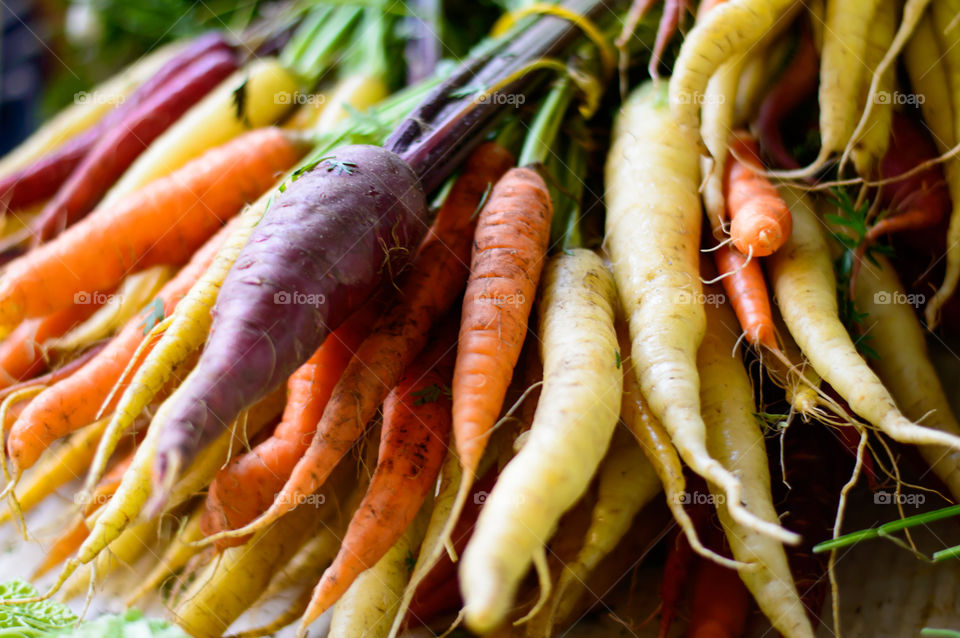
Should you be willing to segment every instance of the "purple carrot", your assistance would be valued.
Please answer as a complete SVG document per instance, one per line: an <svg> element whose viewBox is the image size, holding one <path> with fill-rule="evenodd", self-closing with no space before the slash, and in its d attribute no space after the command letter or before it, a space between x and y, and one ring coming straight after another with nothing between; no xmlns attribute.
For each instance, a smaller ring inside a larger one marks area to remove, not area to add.
<svg viewBox="0 0 960 638"><path fill-rule="evenodd" d="M109 131L120 123L129 113L197 59L215 50L231 51L230 46L220 33L212 32L199 37L164 65L119 105L110 111L96 124L39 158L35 162L0 179L0 211L16 211L41 202L53 196L79 165L94 145Z"/></svg>
<svg viewBox="0 0 960 638"><path fill-rule="evenodd" d="M145 149L186 111L237 68L236 56L230 51L214 50L196 60L167 82L130 112L115 126L103 135L44 209L32 227L35 244L48 240L92 210L114 182Z"/></svg>
<svg viewBox="0 0 960 638"><path fill-rule="evenodd" d="M171 420L165 423L157 454L159 476L176 476L200 449L228 425L242 409L286 380L322 343L329 334L399 268L428 226L426 201L415 174L403 160L391 152L376 146L348 146L339 148L278 195L223 283L215 306L213 327L198 365L171 401Z"/></svg>

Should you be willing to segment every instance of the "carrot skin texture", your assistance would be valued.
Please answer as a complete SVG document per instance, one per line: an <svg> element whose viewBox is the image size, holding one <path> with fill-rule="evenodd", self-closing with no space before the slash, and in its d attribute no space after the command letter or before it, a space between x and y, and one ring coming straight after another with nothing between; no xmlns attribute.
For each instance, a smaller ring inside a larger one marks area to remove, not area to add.
<svg viewBox="0 0 960 638"><path fill-rule="evenodd" d="M7 442L8 454L19 469L32 466L43 451L56 439L94 421L104 402L145 336L143 313L130 320L116 337L77 373L41 393L24 411L11 429ZM164 316L168 316L182 297L210 264L225 235L225 230L199 250L189 264L162 288L157 297L163 304Z"/></svg>
<svg viewBox="0 0 960 638"><path fill-rule="evenodd" d="M480 214L476 231L469 278L463 304L458 354L453 377L453 428L456 447L462 466L472 474L478 465L492 428L498 417L526 335L529 318L545 259L553 210L546 184L536 172L528 168L513 168L497 184Z"/></svg>
<svg viewBox="0 0 960 638"><path fill-rule="evenodd" d="M451 426L451 401L441 392L434 400L425 393L447 386L450 379L450 362L439 362L435 369L438 356L455 349L453 339L442 339L409 367L400 382L384 400L384 419L377 465L366 494L351 521L338 554L317 585L303 622L309 623L330 607L344 594L360 573L374 566L396 542L412 522L435 484L443 460Z"/></svg>
<svg viewBox="0 0 960 638"><path fill-rule="evenodd" d="M104 116L102 120L86 131L77 135L31 164L0 179L0 199L6 210L15 211L37 204L53 196L102 137L121 123L123 119L190 64L201 56L218 49L228 51L229 46L220 33L210 33L199 37L169 61L119 105Z"/></svg>
<svg viewBox="0 0 960 638"><path fill-rule="evenodd" d="M722 283L733 307L741 327L746 334L747 341L754 346L762 345L774 350L778 349L770 301L770 297L759 261L755 259L749 261L740 253L724 244L715 251L714 257L719 275L724 276Z"/></svg>
<svg viewBox="0 0 960 638"><path fill-rule="evenodd" d="M53 240L10 263L0 279L0 325L13 325L24 318L48 314L72 304L77 293L113 289L131 272L159 264L179 264L187 262L194 252L246 203L254 200L274 183L277 174L293 165L304 150L279 129L270 128L253 131L196 159L169 176L149 184L115 208L98 210Z"/></svg>
<svg viewBox="0 0 960 638"><path fill-rule="evenodd" d="M317 433L305 456L292 471L284 473L281 478L296 477L285 485L276 486L271 498L283 487L284 496L275 500L279 505L296 503L300 494L308 494L319 486L370 420L388 392L396 385L406 368L424 347L431 327L456 300L466 280L476 210L491 183L495 182L513 163L512 155L500 145L489 143L478 148L467 161L462 176L455 182L401 284L398 299L376 324L370 336L351 348L352 359L334 382L327 409L322 409L322 416L313 422ZM205 531L208 535L226 528L235 528L250 522L267 508L251 511L249 499L241 499L239 507L249 511L249 515L234 516L232 512L224 512L230 521L229 525L211 523ZM226 537L217 544L233 544Z"/></svg>
<svg viewBox="0 0 960 638"><path fill-rule="evenodd" d="M759 159L759 151L756 141L745 132L733 134L730 145L731 157L727 162L724 178L724 192L730 223L730 234L734 245L743 255L751 254L755 257L766 256L776 251L788 240L792 225L791 213L770 180L762 174L762 164Z"/></svg>
<svg viewBox="0 0 960 638"><path fill-rule="evenodd" d="M291 472L293 467L309 446L313 433L334 388L356 349L368 333L376 310L371 304L354 315L329 336L313 356L290 377L287 384L287 401L284 413L272 436L259 444L249 453L238 457L219 473L209 488L204 514L199 523L204 536L245 525L269 508ZM228 538L217 542L218 549L241 544L245 538Z"/></svg>
<svg viewBox="0 0 960 638"><path fill-rule="evenodd" d="M178 472L243 409L289 377L341 323L365 301L401 264L426 229L427 205L416 175L400 157L379 147L358 145L338 148L335 155L307 171L276 197L225 279L216 303L209 339L195 370L173 396L169 421L159 442L153 477L159 481ZM235 366L237 353L244 353L247 365ZM282 309L284 321L274 319ZM300 299L311 303L285 304ZM317 247L327 244L329 249L318 252Z"/></svg>
<svg viewBox="0 0 960 638"><path fill-rule="evenodd" d="M143 150L189 108L237 68L236 58L231 52L215 50L196 61L134 109L111 129L105 131L40 215L34 224L35 244L49 240L94 208L113 183Z"/></svg>

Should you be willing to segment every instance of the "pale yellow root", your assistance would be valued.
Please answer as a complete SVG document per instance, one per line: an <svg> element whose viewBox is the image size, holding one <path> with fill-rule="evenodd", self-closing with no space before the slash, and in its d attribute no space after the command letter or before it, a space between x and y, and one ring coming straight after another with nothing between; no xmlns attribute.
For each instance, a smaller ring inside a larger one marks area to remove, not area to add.
<svg viewBox="0 0 960 638"><path fill-rule="evenodd" d="M101 584L116 571L122 568L134 571L134 565L148 550L153 551L156 546L158 538L158 520L147 520L128 527L94 560L95 565L87 564L78 569L66 583L60 595L63 600L70 600L86 594L90 587ZM95 574L96 581L92 580Z"/></svg>
<svg viewBox="0 0 960 638"><path fill-rule="evenodd" d="M787 542L795 541L795 535L758 518L739 505L740 480L722 467L706 450L706 428L700 413L696 352L705 328L702 288L699 276L699 253L701 213L698 195L698 152L691 136L673 117L654 88L648 84L635 91L622 108L614 126L613 139L606 166L606 242L621 299L629 322L632 344L631 353L642 392L682 458L694 472L725 490L733 517L741 523ZM708 18L727 7L743 4L736 2L720 5Z"/></svg>
<svg viewBox="0 0 960 638"><path fill-rule="evenodd" d="M178 366L201 347L206 339L212 319L211 311L223 280L263 214L270 199L271 193L266 194L242 212L236 222L236 227L204 274L177 305L172 315L154 327L144 341L149 342L160 336L152 350L143 360L118 402L85 481L85 490L90 491L102 476L109 458L122 436L171 378Z"/></svg>
<svg viewBox="0 0 960 638"><path fill-rule="evenodd" d="M67 440L48 451L35 466L26 471L23 478L14 492L23 512L29 511L63 485L80 477L86 469L94 455L96 447L107 425L107 420L103 419L85 427L71 435ZM11 518L10 510L4 510L0 515L0 523L5 522Z"/></svg>
<svg viewBox="0 0 960 638"><path fill-rule="evenodd" d="M556 585L552 608L549 615L550 625L555 620L567 618L585 591L585 583L602 559L610 553L629 529L636 514L662 491L660 480L641 448L626 429L620 428L616 432L607 456L599 469L597 479L597 500L591 515L591 522L584 539L584 544L573 561L565 564Z"/></svg>
<svg viewBox="0 0 960 638"><path fill-rule="evenodd" d="M371 568L360 574L348 590L339 600L333 610L328 638L386 638L396 618L402 593L410 578L409 560L423 540L431 505L428 501L395 545ZM298 627L297 636L306 636L306 626Z"/></svg>
<svg viewBox="0 0 960 638"><path fill-rule="evenodd" d="M187 522L171 541L164 551L158 562L143 579L134 591L126 600L126 605L131 606L160 587L166 580L186 565L200 550L191 543L201 539L203 535L200 526L200 521L203 511L202 505L191 514Z"/></svg>
<svg viewBox="0 0 960 638"><path fill-rule="evenodd" d="M664 491L668 507L694 551L706 559L733 569L744 567L742 563L728 559L706 548L699 539L694 525L683 505L687 500L684 469L679 456L663 426L652 413L640 389L633 366L632 358L625 356L623 362L624 387L620 418L636 439L658 477ZM630 346L629 333L623 321L618 323L618 336L622 352L626 352Z"/></svg>
<svg viewBox="0 0 960 638"><path fill-rule="evenodd" d="M875 167L886 151L891 133L896 84L894 74L895 69L889 68L877 77L878 91L871 96L872 80L885 56L893 44L899 13L899 0L880 0L867 35L867 46L863 61L869 69L858 101L865 113L868 108L870 114L861 127L855 127L841 157L839 167L842 172L848 153L852 157L857 173L866 178L873 177Z"/></svg>
<svg viewBox="0 0 960 638"><path fill-rule="evenodd" d="M283 117L293 102L292 95L300 88L297 79L274 58L258 58L224 81L188 111L143 152L105 196L99 207L109 207L147 183L172 172L210 149L225 143L249 129L269 126ZM235 95L238 90L245 90L244 111L239 119Z"/></svg>
<svg viewBox="0 0 960 638"><path fill-rule="evenodd" d="M856 289L857 309L868 314L863 327L864 333L875 337L870 341L880 358L871 360L871 364L894 398L907 418L944 432L960 436L960 428L935 370L928 357L924 330L917 318L911 304L917 300L905 293L890 263L881 256L877 256L878 265L864 262L858 277ZM960 454L957 450L936 446L921 446L919 450L934 472L945 484L955 499L960 501Z"/></svg>
<svg viewBox="0 0 960 638"><path fill-rule="evenodd" d="M168 61L187 45L185 41L177 41L156 49L113 77L89 91L77 93L73 104L62 110L17 147L0 159L0 176L4 176L31 163L69 139L88 129L128 96L140 85L153 75Z"/></svg>
<svg viewBox="0 0 960 638"><path fill-rule="evenodd" d="M753 389L737 347L738 322L728 305L707 306L707 331L697 356L702 382L701 393L704 417L708 425L708 450L732 472L744 477L742 497L746 507L768 521L778 521L778 515L772 500L768 464L762 432L754 415L756 411ZM734 557L742 561L755 563L754 569L739 571L741 578L774 628L786 638L813 638L813 632L793 580L784 549L779 542L742 526L730 517L723 493L711 486L718 513Z"/></svg>
<svg viewBox="0 0 960 638"><path fill-rule="evenodd" d="M931 330L939 323L940 309L953 295L960 280L960 162L954 158L944 167L953 205L946 240L946 266L943 281L933 297L929 300L925 309L925 319ZM953 141L960 139L960 114L957 109L960 104L960 28L955 23L956 16L960 11L960 0L942 0L932 4L933 28L942 46L943 57L936 62L945 68L950 89L951 102L953 106Z"/></svg>
<svg viewBox="0 0 960 638"><path fill-rule="evenodd" d="M125 279L116 292L111 295L105 304L86 320L61 337L51 341L47 347L53 350L69 351L78 350L107 337L139 313L155 296L160 289L173 275L175 271L172 267L161 265L131 274Z"/></svg>
<svg viewBox="0 0 960 638"><path fill-rule="evenodd" d="M921 110L925 124L931 131L933 140L941 153L945 153L956 144L956 137L954 130L954 107L946 65L939 62L944 56L940 40L934 28L931 15L928 11L920 17L912 37L908 40L903 56L911 85L916 93L925 97L921 105Z"/></svg>
<svg viewBox="0 0 960 638"><path fill-rule="evenodd" d="M790 7L792 0L730 0L717 6L702 19L697 22L684 41L674 67L673 76L670 80L669 101L680 126L692 130L698 130L698 116L700 104L710 77L714 74L721 64L735 55L747 51L763 38Z"/></svg>
<svg viewBox="0 0 960 638"><path fill-rule="evenodd" d="M321 511L311 503L300 506L283 516L271 526L256 535L246 544L226 549L217 560L212 561L196 578L173 610L173 619L194 638L216 638L222 636L237 617L253 604L267 586L270 579L316 531L321 521Z"/></svg>
<svg viewBox="0 0 960 638"><path fill-rule="evenodd" d="M783 187L781 193L790 208L793 218L793 230L787 243L769 259L771 277L777 302L789 331L818 374L834 388L848 403L853 411L898 442L915 444L942 445L960 449L960 437L916 425L902 415L887 390L861 357L838 316L835 278L827 244L818 219L804 193Z"/></svg>
<svg viewBox="0 0 960 638"><path fill-rule="evenodd" d="M539 330L544 383L527 442L501 472L478 518L475 530L465 550L459 570L466 626L477 633L489 632L502 623L513 605L519 583L556 528L560 518L585 492L605 453L617 422L622 392L622 375L614 323L616 292L612 276L598 256L587 249L576 249L553 256L544 271ZM541 593L546 594L542 578Z"/></svg>
<svg viewBox="0 0 960 638"><path fill-rule="evenodd" d="M723 177L729 153L729 142L731 133L737 124L734 120L737 90L746 59L744 56L737 55L720 66L715 75L710 78L706 90L701 116L701 137L709 153L709 157L701 157L701 168L703 172L702 196L706 213L714 234L719 239L723 239L723 226L726 219L726 210L723 189Z"/></svg>
<svg viewBox="0 0 960 638"><path fill-rule="evenodd" d="M344 121L350 117L351 113L350 109L364 111L382 100L389 95L389 89L380 74L362 73L354 73L339 81L327 98L326 103L313 129L317 133L322 134L332 132Z"/></svg>
<svg viewBox="0 0 960 638"><path fill-rule="evenodd" d="M894 66L897 59L916 29L918 24L931 0L906 0L901 21L894 37L879 63L873 68L863 111L859 121L852 135L851 140L859 139L864 130L869 128L874 109L883 106L877 98L883 89L890 97ZM840 165L843 166L851 150L849 144L841 159ZM887 107L891 106L893 101L888 99L886 103ZM887 9L893 11L894 6Z"/></svg>

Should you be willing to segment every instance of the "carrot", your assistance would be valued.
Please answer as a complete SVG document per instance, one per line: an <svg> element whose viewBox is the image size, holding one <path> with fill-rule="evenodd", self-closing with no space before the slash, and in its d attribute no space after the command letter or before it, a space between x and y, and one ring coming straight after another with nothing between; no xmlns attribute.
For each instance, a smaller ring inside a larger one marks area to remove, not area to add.
<svg viewBox="0 0 960 638"><path fill-rule="evenodd" d="M709 79L724 61L745 50L760 40L792 4L789 0L729 0L710 10L702 20L698 20L693 28L687 35L674 66L673 75L670 80L669 101L680 127L692 130L697 130L699 105Z"/></svg>
<svg viewBox="0 0 960 638"><path fill-rule="evenodd" d="M827 245L820 228L820 223L805 196L784 187L781 191L790 208L794 219L794 230L788 243L770 259L770 272L777 301L790 332L819 375L847 401L853 411L898 442L922 445L941 445L960 450L960 437L917 425L902 415L888 391L863 360L838 317L835 277Z"/></svg>
<svg viewBox="0 0 960 638"><path fill-rule="evenodd" d="M173 264L185 262L194 251L246 202L253 199L272 185L278 172L292 166L302 150L287 133L273 128L254 131L205 155L169 177L151 184L115 208L102 209L57 238L9 264L0 281L0 326L14 324L25 318L49 313L69 305L77 293L115 288L129 272L162 263Z"/></svg>
<svg viewBox="0 0 960 638"><path fill-rule="evenodd" d="M210 240L178 274L162 288L156 299L141 316L134 317L108 345L76 374L41 393L26 409L12 428L7 443L7 450L16 467L22 470L33 465L41 453L55 440L95 420L100 413L111 411L104 403L144 339L146 322L151 321L152 313L162 312L163 317L172 312L177 303L208 266L226 235L227 230L222 230ZM114 435L106 434L105 440L110 441Z"/></svg>
<svg viewBox="0 0 960 638"><path fill-rule="evenodd" d="M46 316L25 321L18 326L0 344L0 388L6 388L20 380L28 379L44 368L45 350L50 341L62 335L92 314L98 307L98 303L76 303Z"/></svg>
<svg viewBox="0 0 960 638"><path fill-rule="evenodd" d="M740 480L724 468L705 450L706 428L700 413L699 380L695 363L696 353L704 332L705 319L698 265L701 213L697 194L698 154L690 133L680 125L658 97L657 90L649 83L634 92L621 111L616 122L606 170L606 240L621 299L629 321L632 342L631 353L639 383L653 413L668 432L681 457L698 474L724 488L735 519L775 537L792 540L793 536L775 525L760 520L740 505ZM710 16L741 3L735 2L719 6ZM647 185L638 197L637 184Z"/></svg>
<svg viewBox="0 0 960 638"><path fill-rule="evenodd" d="M93 125L31 164L0 179L0 200L5 202L8 210L18 211L56 196L64 183L68 182L104 139L117 139L118 132L129 128L133 123L132 116L145 102L152 104L158 126L167 114L155 96L167 92L166 86L184 76L191 64L215 51L230 51L229 46L220 33L209 33L196 39L183 48L128 96L117 99L118 106L111 110ZM141 130L141 138L144 144L149 143L148 130ZM114 162L113 158L100 156L100 161ZM106 96L94 94L96 101L103 100ZM219 79L213 77L208 83Z"/></svg>
<svg viewBox="0 0 960 638"><path fill-rule="evenodd" d="M334 561L324 573L313 592L312 599L301 620L301 628L305 628L338 600L362 572L374 566L398 540L412 522L433 488L443 460L450 429L450 401L445 392L450 376L456 343L452 333L438 337L430 348L409 367L398 384L384 401L381 439L377 465L366 494L353 516Z"/></svg>
<svg viewBox="0 0 960 638"><path fill-rule="evenodd" d="M779 521L773 504L767 458L762 434L755 416L754 392L736 345L736 320L726 305L707 305L707 332L698 354L698 365L702 382L701 394L704 418L707 423L707 442L709 451L723 463L727 469L743 477L743 505L756 515L770 522ZM788 638L803 636L812 638L813 632L793 582L783 547L778 540L764 535L735 521L730 514L730 506L721 490L710 486L715 497L718 513L734 557L741 561L754 563L751 569L740 569L740 576L775 629Z"/></svg>
<svg viewBox="0 0 960 638"><path fill-rule="evenodd" d="M606 451L617 422L623 382L614 322L616 292L612 276L596 253L583 249L574 249L551 258L545 273L540 319L541 358L544 364L544 383L529 437L515 457L505 466L478 519L476 530L464 553L459 575L463 588L465 621L468 627L481 635L497 627L509 612L520 581L533 561L541 578L545 569L544 540L552 536L562 514L576 503L587 488ZM541 602L549 595L549 581L541 580Z"/></svg>
<svg viewBox="0 0 960 638"><path fill-rule="evenodd" d="M617 428L606 456L597 473L597 499L592 511L590 525L584 537L584 541L574 560L565 563L557 582L549 621L551 626L555 618L568 618L577 601L584 593L584 584L596 567L614 548L627 532L639 511L661 492L662 488L659 478L640 447L625 428Z"/></svg>
<svg viewBox="0 0 960 638"><path fill-rule="evenodd" d="M739 81L747 60L745 56L738 56L722 64L707 84L701 116L700 136L710 156L701 156L701 169L704 175L702 193L705 211L715 237L719 240L724 239L724 222L729 218L726 204L725 179L730 151L730 132L735 126L735 107Z"/></svg>
<svg viewBox="0 0 960 638"><path fill-rule="evenodd" d="M730 221L730 236L734 247L743 254L757 257L768 256L780 248L789 236L792 224L789 210L770 180L761 173L762 167L756 142L746 131L733 132L730 145L733 158L727 163L724 178L724 194Z"/></svg>
<svg viewBox="0 0 960 638"><path fill-rule="evenodd" d="M763 273L757 260L749 260L739 252L725 245L717 248L714 254L718 274L723 277L722 284L735 311L741 327L751 345L758 347L762 345L773 350L778 349L769 296Z"/></svg>
<svg viewBox="0 0 960 638"><path fill-rule="evenodd" d="M944 432L960 436L960 428L937 374L928 357L924 330L917 318L891 264L881 256L876 256L876 264L865 263L861 271L855 297L858 310L868 314L863 326L864 332L874 337L872 341L879 355L871 364L907 418ZM920 453L955 497L960 499L960 451L939 446L920 446Z"/></svg>
<svg viewBox="0 0 960 638"><path fill-rule="evenodd" d="M168 401L173 406L155 462L156 484L168 487L193 457L248 405L282 383L320 346L323 340L409 261L410 251L425 231L426 203L418 178L403 158L381 147L366 145L342 146L307 166L273 201L220 288L207 344L194 371ZM236 367L237 356L244 356L249 365ZM163 491L156 492L156 499L163 499Z"/></svg>
<svg viewBox="0 0 960 638"><path fill-rule="evenodd" d="M665 0L663 9L657 30L654 46L651 52L651 57L648 67L648 73L655 79L659 79L659 68L666 48L677 29L684 9L690 8L688 0Z"/></svg>
<svg viewBox="0 0 960 638"><path fill-rule="evenodd" d="M76 571L65 585L61 595L65 601L82 596L88 595L91 585L95 585L121 568L125 568L131 572L137 573L133 566L146 552L156 553L160 529L159 522L155 520L140 520L125 528L119 536L109 544L106 551L100 553L92 564L86 564Z"/></svg>
<svg viewBox="0 0 960 638"><path fill-rule="evenodd" d="M44 558L34 571L32 577L34 579L38 578L63 561L75 551L87 537L89 533L84 517L78 514L60 534L49 547L45 548Z"/></svg>
<svg viewBox="0 0 960 638"><path fill-rule="evenodd" d="M319 420L334 388L355 351L367 334L379 309L373 304L368 304L329 336L312 357L291 376L287 383L287 401L283 416L272 435L218 473L208 492L201 527L205 536L244 525L268 509L284 485L295 465L308 448ZM243 543L243 539L235 538L220 541L219 548Z"/></svg>
<svg viewBox="0 0 960 638"><path fill-rule="evenodd" d="M696 554L681 529L668 538L667 556L665 560L659 589L660 603L660 617L657 638L667 638L676 615L678 606L686 593L688 584L691 579L692 568L696 563ZM710 518L710 512L705 504L695 504L689 509L696 533L701 534ZM702 484L701 480L694 484Z"/></svg>
<svg viewBox="0 0 960 638"><path fill-rule="evenodd" d="M385 638L395 618L400 595L409 580L409 560L423 537L428 511L424 508L399 539L375 565L357 578L334 609L328 638L351 638L355 636L365 636L369 638ZM298 636L306 636L302 624Z"/></svg>
<svg viewBox="0 0 960 638"><path fill-rule="evenodd" d="M202 539L203 535L199 525L203 510L198 508L189 517L166 548L158 562L143 578L132 593L127 597L125 602L127 606L132 606L171 577L178 571L186 566L190 561L200 550L194 543Z"/></svg>
<svg viewBox="0 0 960 638"><path fill-rule="evenodd" d="M78 99L70 106L62 110L49 121L44 124L17 147L0 159L0 175L6 176L42 160L101 122L107 114L114 111L116 106L124 101L174 57L181 54L186 45L183 41L176 41L157 48L117 74L79 97L85 98L91 96L97 99Z"/></svg>
<svg viewBox="0 0 960 638"><path fill-rule="evenodd" d="M784 142L782 132L783 121L810 95L816 90L819 70L818 55L809 21L803 19L797 49L787 66L764 98L753 124L756 131L759 143L765 155L781 168L796 169L799 165L787 149Z"/></svg>
<svg viewBox="0 0 960 638"><path fill-rule="evenodd" d="M692 613L686 634L686 638L739 638L744 635L750 604L749 593L735 571L707 560L700 560L694 579L691 606Z"/></svg>
<svg viewBox="0 0 960 638"><path fill-rule="evenodd" d="M107 337L119 329L143 309L156 295L162 287L175 273L175 269L169 266L160 265L129 275L117 289L115 294L106 297L106 302L100 307L85 321L50 343L51 348L60 351L69 351L78 350Z"/></svg>
<svg viewBox="0 0 960 638"><path fill-rule="evenodd" d="M298 462L283 490L256 525L266 524L298 502L299 494L310 494L322 483L326 475L360 435L381 402L426 343L430 328L455 301L467 278L466 264L469 257L475 212L491 183L506 171L512 160L508 151L494 142L479 147L467 162L463 174L455 183L402 282L398 300L383 313L383 317L353 356L334 389L307 454Z"/></svg>

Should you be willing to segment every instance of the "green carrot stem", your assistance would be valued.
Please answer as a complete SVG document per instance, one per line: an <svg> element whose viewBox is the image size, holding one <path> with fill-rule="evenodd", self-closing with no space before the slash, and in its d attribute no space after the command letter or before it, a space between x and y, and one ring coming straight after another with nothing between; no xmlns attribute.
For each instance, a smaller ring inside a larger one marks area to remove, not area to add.
<svg viewBox="0 0 960 638"><path fill-rule="evenodd" d="M573 94L573 87L569 78L563 77L551 89L534 119L525 141L518 162L518 166L528 166L536 164L543 164L550 153L556 139L557 133L565 116Z"/></svg>
<svg viewBox="0 0 960 638"><path fill-rule="evenodd" d="M886 536L913 527L960 515L960 505L953 505L930 512L920 514L889 522L874 528L865 529L822 542L813 547L813 552L818 553L828 551L855 544L861 541ZM942 551L947 552L954 548ZM938 560L934 554L934 560Z"/></svg>

